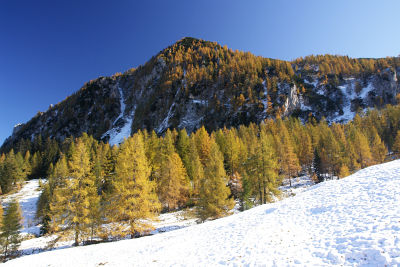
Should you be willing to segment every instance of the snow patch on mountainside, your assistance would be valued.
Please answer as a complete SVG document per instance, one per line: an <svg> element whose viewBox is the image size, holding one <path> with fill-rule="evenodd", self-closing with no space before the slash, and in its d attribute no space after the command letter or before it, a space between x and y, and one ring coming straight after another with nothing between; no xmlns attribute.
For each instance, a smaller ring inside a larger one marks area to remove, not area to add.
<svg viewBox="0 0 400 267"><path fill-rule="evenodd" d="M343 85L344 86L338 86L338 87L342 92L342 93L345 97L344 101L343 102L343 114L335 118L335 122L346 122L354 118L355 113L351 111L351 104L352 94L352 90L349 90L348 87Z"/></svg>
<svg viewBox="0 0 400 267"><path fill-rule="evenodd" d="M134 107L131 114L129 116L125 117L125 122L123 126L123 127L120 128L119 132L117 132L113 135L110 135L110 139L109 142L111 146L120 144L121 143L125 140L124 139L129 137L131 133L131 129L133 120L135 114L136 106L134 106Z"/></svg>
<svg viewBox="0 0 400 267"><path fill-rule="evenodd" d="M173 114L172 111L175 105L173 102L169 109L167 115L159 126L156 130L157 133L160 134L169 127L169 121Z"/></svg>
<svg viewBox="0 0 400 267"><path fill-rule="evenodd" d="M371 92L374 88L372 84L373 83L368 83L368 85L362 89L361 93L360 91L360 96L362 99L366 99L370 91Z"/></svg>
<svg viewBox="0 0 400 267"><path fill-rule="evenodd" d="M318 79L314 77L313 79L315 80L311 81L311 79L306 79L303 81L307 84L309 84L313 86L314 88L317 87L318 83Z"/></svg>
<svg viewBox="0 0 400 267"><path fill-rule="evenodd" d="M364 101L367 99L369 93L374 90L374 88L372 82L369 82L366 87L363 87L359 94L356 93L355 86L356 79L354 78L347 78L346 80L345 78L346 84L338 86L338 87L341 91L344 97L343 106L343 114L339 116L336 116L334 120L336 122L347 122L353 119L356 113L357 112L351 111L351 101L355 99L360 98Z"/></svg>
<svg viewBox="0 0 400 267"><path fill-rule="evenodd" d="M171 118L173 114L173 109L175 106L175 102L173 102L170 107L168 111L167 115L158 127L157 126L156 132L159 134L163 133L169 126L169 121ZM176 93L174 97L174 101L176 99L180 92L180 88L179 88Z"/></svg>
<svg viewBox="0 0 400 267"><path fill-rule="evenodd" d="M108 143L109 142L111 146L116 145L118 145L124 141L124 139L129 137L131 133L132 124L135 113L136 107L135 105L130 115L126 116L124 115L126 107L125 103L124 102L124 95L122 90L119 86L119 84L117 84L120 96L120 106L121 111L119 116L114 120L113 124L113 128L104 133L101 138L106 138L108 135L109 139ZM118 122L122 120L122 126L117 126L117 124L121 124L121 123Z"/></svg>
<svg viewBox="0 0 400 267"><path fill-rule="evenodd" d="M343 179L324 182L294 196L275 203L263 205L235 215L166 233L137 239L53 251L24 257L7 262L4 266L125 266L129 265L146 266L210 266L221 265L242 266L246 265L257 266L395 266L400 264L400 160L370 167Z"/></svg>
<svg viewBox="0 0 400 267"><path fill-rule="evenodd" d="M268 90L266 85L266 81L264 81L262 82L263 88L263 98L261 102L262 102L264 109L264 114L266 113L268 106Z"/></svg>
<svg viewBox="0 0 400 267"><path fill-rule="evenodd" d="M305 176L301 176L294 178L291 179L291 184L290 186L290 181L287 179L284 180L282 185L278 188L282 193L284 198L285 197L290 197L305 191L311 188L311 187L316 184L314 183L309 175L303 175Z"/></svg>
<svg viewBox="0 0 400 267"><path fill-rule="evenodd" d="M355 98L356 96L354 90L354 85L355 79L353 78L347 78L346 80L345 78L346 84L338 86L338 87L341 91L344 97L343 102L342 108L343 114L339 116L338 116L333 120L336 122L346 122L350 120L355 116L355 112L351 111L351 100Z"/></svg>

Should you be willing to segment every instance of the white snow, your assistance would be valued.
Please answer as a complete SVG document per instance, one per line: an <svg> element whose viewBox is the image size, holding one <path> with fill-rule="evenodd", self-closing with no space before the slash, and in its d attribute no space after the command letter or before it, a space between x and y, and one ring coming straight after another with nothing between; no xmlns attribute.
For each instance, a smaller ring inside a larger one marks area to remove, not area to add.
<svg viewBox="0 0 400 267"><path fill-rule="evenodd" d="M114 135L110 135L110 139L109 142L111 146L122 143L124 140L124 139L129 137L131 133L131 129L134 116L136 108L136 106L135 105L130 116L126 117L124 126L118 131L120 132L113 132L115 133Z"/></svg>
<svg viewBox="0 0 400 267"><path fill-rule="evenodd" d="M395 266L400 264L400 160L370 167L343 179L324 182L294 196L275 203L263 205L244 212L220 219L162 234L137 239L52 251L23 257L7 262L5 266L152 266L214 266L219 265L244 266Z"/></svg>
<svg viewBox="0 0 400 267"><path fill-rule="evenodd" d="M118 85L118 88L120 96L120 108L121 112L119 116L114 120L113 124L115 124L119 119L123 117L125 110L126 106L124 102L123 92L122 90Z"/></svg>
<svg viewBox="0 0 400 267"><path fill-rule="evenodd" d="M343 107L343 114L334 118L335 122L346 122L354 118L355 114L355 113L351 111L351 100L355 97L353 88L352 90L354 78L353 79L347 78L347 79L350 83L346 85L338 86L345 98L344 100Z"/></svg>
<svg viewBox="0 0 400 267"><path fill-rule="evenodd" d="M300 109L303 111L312 111L313 107L312 109L312 106L308 105L305 104L303 98L302 100L302 96L300 96L300 102L299 100L300 104Z"/></svg>
<svg viewBox="0 0 400 267"><path fill-rule="evenodd" d="M179 211L161 214L157 218L158 220L152 223L155 229L151 233L152 235L171 231L179 229L193 225L195 225L197 218L188 215L194 211L188 211L183 210ZM48 247L51 241L55 240L58 237L55 235L51 235L49 236L43 236L26 240L23 241L19 249L22 255L28 255L50 250ZM69 248L73 247L74 240L66 240L62 241L59 241L54 245L52 249L62 249ZM34 207L32 211L37 210Z"/></svg>
<svg viewBox="0 0 400 267"><path fill-rule="evenodd" d="M109 142L111 146L116 145L118 145L124 141L124 139L129 137L131 133L131 129L133 120L135 113L136 107L135 105L130 115L126 116L124 116L126 106L124 102L124 98L122 89L120 88L118 84L117 85L120 95L120 103L121 111L119 116L114 120L113 124L114 126L117 122L117 121L123 118L124 122L123 126L119 128L119 127L116 126L112 128L103 134L101 138L106 138L104 137L109 136Z"/></svg>
<svg viewBox="0 0 400 267"><path fill-rule="evenodd" d="M262 103L264 107L264 113L266 113L266 110L268 106L268 90L266 85L266 81L263 81L262 83L264 91L264 96L262 97L264 97L262 101Z"/></svg>
<svg viewBox="0 0 400 267"><path fill-rule="evenodd" d="M181 129L185 128L187 130L193 131L200 126L202 121L204 118L203 116L199 116L198 114L193 111L191 112L187 112L183 118L182 118L180 123L177 127Z"/></svg>
<svg viewBox="0 0 400 267"><path fill-rule="evenodd" d="M279 187L279 189L282 193L284 197L290 197L305 191L315 184L311 179L311 177L307 175L303 175L305 176L301 176L294 178L291 179L291 185L290 187L290 182L287 178L283 181L283 185Z"/></svg>
<svg viewBox="0 0 400 267"><path fill-rule="evenodd" d="M163 131L169 127L169 121L172 116L172 110L175 105L175 103L172 103L172 105L170 107L166 117L164 119L161 124L157 127L156 132L159 134L163 132Z"/></svg>
<svg viewBox="0 0 400 267"><path fill-rule="evenodd" d="M368 95L368 93L374 89L373 85L371 84L373 83L368 83L367 87L364 87L360 93L360 97L363 99L365 99Z"/></svg>
<svg viewBox="0 0 400 267"><path fill-rule="evenodd" d="M169 121L173 114L172 111L175 105L175 102L173 102L170 107L168 111L167 115L161 123L157 128L155 131L159 134L163 132L163 131L169 127ZM174 97L175 100L176 98L179 93L181 88L178 88L178 89Z"/></svg>
<svg viewBox="0 0 400 267"><path fill-rule="evenodd" d="M349 101L348 103L343 105L343 115L337 116L335 119L336 122L345 122L349 121L353 119L356 113L351 111L351 105Z"/></svg>
<svg viewBox="0 0 400 267"><path fill-rule="evenodd" d="M3 206L6 206L12 199L16 199L19 202L24 220L22 226L21 233L23 236L28 234L39 235L40 231L40 227L35 223L35 216L37 204L38 199L40 195L39 186L39 180L36 179L25 182L21 190L16 193L9 195L2 199Z"/></svg>
<svg viewBox="0 0 400 267"><path fill-rule="evenodd" d="M314 88L317 87L318 83L318 79L315 77L313 77L314 81L312 83L311 80L307 79L304 79L304 82L313 86Z"/></svg>
<svg viewBox="0 0 400 267"><path fill-rule="evenodd" d="M151 232L151 234L155 234L172 231L190 226L197 224L196 223L197 218L193 217L189 217L185 212L187 211L178 211L176 212L160 214L158 218L159 222L153 223L155 230Z"/></svg>
<svg viewBox="0 0 400 267"><path fill-rule="evenodd" d="M339 116L335 117L334 121L339 122L347 122L354 118L355 114L355 112L351 111L351 100L352 100L359 97L362 99L366 99L370 91L374 90L374 88L371 82L365 87L363 88L362 89L358 96L355 91L355 82L356 82L355 78L345 78L347 84L339 86L338 87L342 92L345 97L343 106L343 110L344 114Z"/></svg>
<svg viewBox="0 0 400 267"><path fill-rule="evenodd" d="M192 103L196 104L207 105L208 103L208 101L206 100L197 99L193 99L192 102Z"/></svg>

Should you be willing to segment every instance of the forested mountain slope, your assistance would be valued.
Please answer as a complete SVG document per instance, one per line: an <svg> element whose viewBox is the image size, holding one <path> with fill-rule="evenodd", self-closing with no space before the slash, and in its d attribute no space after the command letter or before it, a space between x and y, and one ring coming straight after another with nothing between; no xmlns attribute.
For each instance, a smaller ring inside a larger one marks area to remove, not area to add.
<svg viewBox="0 0 400 267"><path fill-rule="evenodd" d="M142 66L108 77L102 77L88 82L77 92L44 112L39 112L28 122L15 127L13 134L3 145L3 149L7 150L23 139L33 140L35 136L49 137L62 140L71 135L78 136L85 131L96 138L115 144L122 142L123 138L140 129L154 130L160 135L170 128L186 128L189 133L203 125L209 130L261 121L269 117L293 115L298 116L304 120L314 117L318 120L324 116L329 121L343 122L353 118L356 111L370 107L381 107L387 104L394 104L400 88L397 74L400 70L400 61L398 57L379 59L353 59L343 56L312 56L297 59L292 62L259 57L247 52L234 51L216 43L190 38L184 38L159 53Z"/></svg>

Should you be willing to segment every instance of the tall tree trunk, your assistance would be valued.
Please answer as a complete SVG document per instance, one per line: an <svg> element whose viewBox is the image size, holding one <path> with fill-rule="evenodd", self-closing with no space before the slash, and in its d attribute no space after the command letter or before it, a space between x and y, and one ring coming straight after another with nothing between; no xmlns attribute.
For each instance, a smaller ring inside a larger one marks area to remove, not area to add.
<svg viewBox="0 0 400 267"><path fill-rule="evenodd" d="M263 200L263 204L266 204L266 194L267 196L266 188L266 184L264 179L263 182L263 191L264 195Z"/></svg>
<svg viewBox="0 0 400 267"><path fill-rule="evenodd" d="M79 232L78 228L79 226L77 223L75 226L75 241L74 246L79 246Z"/></svg>

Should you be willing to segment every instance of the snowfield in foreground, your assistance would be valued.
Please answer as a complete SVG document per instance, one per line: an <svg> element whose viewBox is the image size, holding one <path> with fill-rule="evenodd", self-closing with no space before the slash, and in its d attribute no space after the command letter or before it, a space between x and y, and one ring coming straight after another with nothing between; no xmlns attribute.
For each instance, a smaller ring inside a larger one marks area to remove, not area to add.
<svg viewBox="0 0 400 267"><path fill-rule="evenodd" d="M334 265L357 266L386 266L400 265L400 160L370 167L341 180L330 181L319 184L295 196L276 203L263 205L250 210L221 219L162 234L137 239L52 251L23 257L7 262L4 266L127 266L172 265L193 266L228 265L237 266L246 265L287 266L330 266Z"/></svg>

